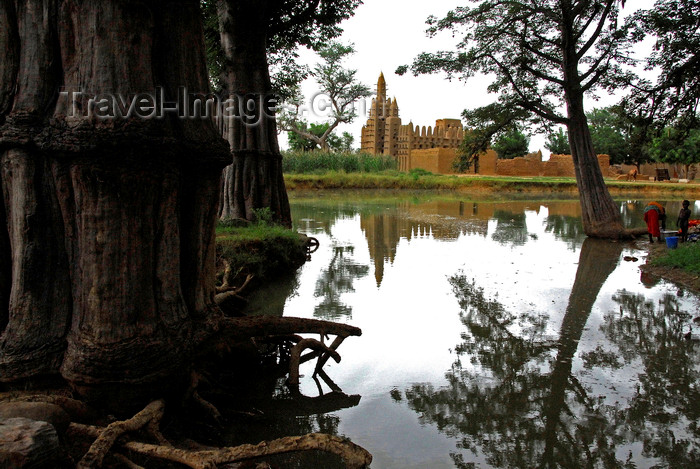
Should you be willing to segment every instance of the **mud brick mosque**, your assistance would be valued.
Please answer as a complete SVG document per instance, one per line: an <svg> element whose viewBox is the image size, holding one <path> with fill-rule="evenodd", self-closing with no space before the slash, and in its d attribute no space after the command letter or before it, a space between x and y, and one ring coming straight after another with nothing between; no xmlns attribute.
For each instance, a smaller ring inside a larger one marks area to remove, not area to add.
<svg viewBox="0 0 700 469"><path fill-rule="evenodd" d="M455 174L452 164L456 157L457 150L464 137L464 131L461 120L446 118L437 120L434 127L420 127L412 123L404 124L399 116L399 108L396 98L388 98L385 78L382 72L377 81L377 96L372 100L369 116L361 131L361 150L368 153L390 155L397 160L399 170L406 171L418 168L439 174ZM499 159L493 150L488 150L479 157L478 173L482 175L533 176L555 176L574 177L574 166L571 155L550 155L549 160L542 161L542 151L511 159ZM602 174L606 177L622 178L634 167L630 165L610 165L610 156L601 154L598 159ZM645 179L656 173L656 169L669 167L666 165L653 163L642 165L639 177Z"/></svg>
<svg viewBox="0 0 700 469"><path fill-rule="evenodd" d="M396 98L388 98L386 92L386 82L382 72L377 83L377 96L372 100L369 117L361 132L361 150L369 153L389 155L397 160L399 170L406 171L415 168L421 168L440 173L452 173L451 165L455 157L455 151L463 140L464 133L461 121L457 119L443 119L437 120L434 128L414 126L412 122L408 124L402 124Z"/></svg>

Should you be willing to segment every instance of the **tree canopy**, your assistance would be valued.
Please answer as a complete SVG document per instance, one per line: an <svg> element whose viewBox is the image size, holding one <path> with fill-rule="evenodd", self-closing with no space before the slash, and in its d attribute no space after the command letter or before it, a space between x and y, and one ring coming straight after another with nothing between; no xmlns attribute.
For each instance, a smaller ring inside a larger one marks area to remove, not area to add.
<svg viewBox="0 0 700 469"><path fill-rule="evenodd" d="M558 127L557 132L549 133L547 139L545 146L551 153L556 154L570 154L571 152L569 144L568 134L562 127Z"/></svg>
<svg viewBox="0 0 700 469"><path fill-rule="evenodd" d="M288 133L289 150L310 151L320 149L320 147L316 141L305 137L298 133L290 131ZM327 144L330 150L339 151L350 151L354 142L354 136L348 132L344 132L339 136L332 132L327 137ZM330 124L328 123L312 123L308 124L302 121L298 124L300 124L302 130L318 137L324 136Z"/></svg>
<svg viewBox="0 0 700 469"><path fill-rule="evenodd" d="M636 37L639 41L648 35L656 36L656 41L647 61L647 69L656 69L660 73L655 87L643 81L638 87L633 97L636 105L644 109L647 115L667 123L679 119L688 121L684 126L689 129L697 127L698 105L700 98L700 30L697 25L700 14L700 3L696 0L657 0L652 9L639 11L629 21L636 29Z"/></svg>
<svg viewBox="0 0 700 469"><path fill-rule="evenodd" d="M298 47L305 47L316 50L329 40L340 36L342 29L339 25L342 21L352 16L356 8L362 4L362 0L304 0L296 1L269 0L259 3L259 7L265 9L266 23L260 26L266 28L268 61L272 69L272 79L274 91L284 99L293 95L295 88L308 76L309 70L298 62ZM211 79L215 89L220 90L225 84L220 80L225 59L221 45L215 0L201 0L200 3L204 17L207 60Z"/></svg>
<svg viewBox="0 0 700 469"><path fill-rule="evenodd" d="M529 143L529 138L519 130L516 129L500 135L495 139L492 148L498 155L498 159L510 159L523 156L528 153Z"/></svg>
<svg viewBox="0 0 700 469"><path fill-rule="evenodd" d="M603 181L588 128L584 108L584 96L598 91L614 91L632 81L632 74L623 67L634 64L630 51L631 41L628 27L617 24L621 0L511 0L472 0L473 7L457 7L440 19L433 16L428 19L430 36L446 30L461 38L455 50L418 54L409 69L415 74L445 72L448 76L466 80L480 73L494 78L487 91L498 95L497 102L502 109L520 109L526 112L528 126L535 125L546 130L553 124L567 125L579 190L585 231L592 236L618 237L623 231L620 217ZM397 74L405 73L409 66L397 68Z"/></svg>
<svg viewBox="0 0 700 469"><path fill-rule="evenodd" d="M688 178L690 165L700 163L700 129L694 129L687 132L671 127L663 130L659 136L653 139L649 150L651 155L655 160L669 164L680 165L684 166L684 177Z"/></svg>
<svg viewBox="0 0 700 469"><path fill-rule="evenodd" d="M357 70L345 68L342 64L348 56L354 53L354 46L333 42L319 49L318 54L321 60L315 65L311 74L318 84L320 93L317 97L318 111L325 114L326 120L325 131L320 135L310 132L303 119L305 107L302 96L298 95L289 102L294 106L285 106L279 116L279 124L280 128L297 134L304 138L315 142L323 151L330 148L328 139L339 124L352 122L357 116L355 105L357 100L371 95L369 87L359 82L356 77Z"/></svg>

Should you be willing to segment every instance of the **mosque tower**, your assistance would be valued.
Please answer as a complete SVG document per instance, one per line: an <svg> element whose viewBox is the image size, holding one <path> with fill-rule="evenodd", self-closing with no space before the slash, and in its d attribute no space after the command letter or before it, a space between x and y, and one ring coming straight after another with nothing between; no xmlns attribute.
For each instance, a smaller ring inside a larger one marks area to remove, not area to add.
<svg viewBox="0 0 700 469"><path fill-rule="evenodd" d="M391 107L393 103L386 97L386 82L383 73L380 73L377 84L377 95L372 101L370 111L370 115L361 133L361 149L372 154L380 154L386 152L386 146L385 142L386 132L386 122L388 117L390 117L392 112ZM398 117L398 107L396 110L396 117Z"/></svg>

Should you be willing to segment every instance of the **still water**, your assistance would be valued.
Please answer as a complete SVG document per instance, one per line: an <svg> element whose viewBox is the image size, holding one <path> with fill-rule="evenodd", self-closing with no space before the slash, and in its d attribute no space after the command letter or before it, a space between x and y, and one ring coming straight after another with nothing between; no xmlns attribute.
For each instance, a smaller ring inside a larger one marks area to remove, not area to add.
<svg viewBox="0 0 700 469"><path fill-rule="evenodd" d="M339 349L343 361L325 365L326 379L313 378L313 363L302 366L301 393L308 402L328 398L305 412L269 414L258 436L323 431L345 436L373 453L372 468L534 468L538 467L675 468L700 467L700 379L700 333L698 297L670 284L642 277L638 268L645 258L645 240L634 243L616 243L586 239L582 231L578 200L514 200L482 201L426 195L411 197L374 198L348 194L291 198L296 230L319 239L320 248L297 274L272 286L251 302L251 312L333 320L361 327L363 336L348 338ZM642 226L643 199L618 201L626 226ZM681 201L665 201L672 226ZM276 399L289 397L281 379L273 391ZM327 461L306 464L301 467L338 467Z"/></svg>

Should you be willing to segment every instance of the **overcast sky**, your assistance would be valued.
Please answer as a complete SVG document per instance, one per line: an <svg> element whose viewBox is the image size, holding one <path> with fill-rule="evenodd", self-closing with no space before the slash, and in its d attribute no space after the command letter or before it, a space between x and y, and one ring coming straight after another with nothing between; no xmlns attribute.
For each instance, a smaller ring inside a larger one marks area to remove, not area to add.
<svg viewBox="0 0 700 469"><path fill-rule="evenodd" d="M445 32L432 39L425 35L427 17L433 15L440 17L456 6L469 4L463 0L433 0L426 2L419 2L403 0L364 0L363 4L358 7L354 16L341 24L344 30L341 42L355 44L356 53L345 63L348 67L358 70L358 78L375 92L377 79L381 71L385 74L388 96L397 98L402 123L407 124L410 120L415 125L434 126L436 118L460 118L463 109L480 107L494 101L497 96L486 92L489 81L486 77L474 77L466 83L455 79L448 81L444 74L413 76L409 73L400 77L394 73L398 66L411 63L414 57L421 52L431 52L439 50L455 50L455 45L460 38ZM359 147L361 126L366 122L366 116L361 115L352 124L340 127L340 131L347 131L355 136L355 147ZM546 157L550 153L544 148L545 136L532 136L530 144L530 151L542 150ZM617 102L616 98L603 97L599 102L589 104L588 108L605 106ZM303 87L306 97L314 94L316 86L312 80L307 80ZM634 8L650 7L654 0L634 0ZM302 54L302 60L311 65L318 60L311 52ZM286 136L281 136L281 144L286 147ZM312 117L310 121L321 121ZM627 12L632 2L628 2Z"/></svg>

